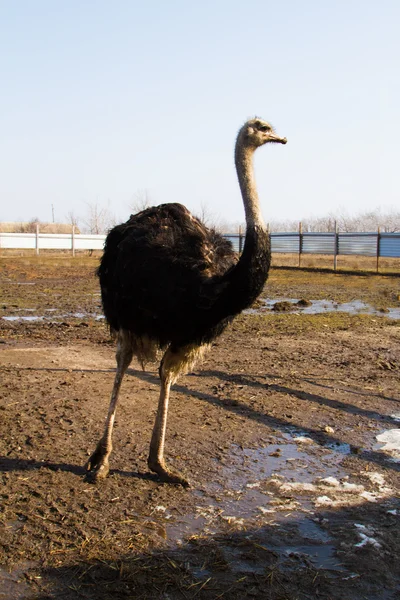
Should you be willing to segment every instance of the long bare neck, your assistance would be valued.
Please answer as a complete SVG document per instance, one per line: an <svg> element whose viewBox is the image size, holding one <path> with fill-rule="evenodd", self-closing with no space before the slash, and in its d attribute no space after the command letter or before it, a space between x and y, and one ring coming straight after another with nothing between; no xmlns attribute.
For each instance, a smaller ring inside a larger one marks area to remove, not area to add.
<svg viewBox="0 0 400 600"><path fill-rule="evenodd" d="M261 213L255 179L254 172L254 154L255 148L243 145L240 133L236 142L235 153L235 161L238 178L243 200L245 212L247 230L252 230L260 228L265 230L265 224Z"/></svg>
<svg viewBox="0 0 400 600"><path fill-rule="evenodd" d="M269 236L262 217L255 182L253 164L253 158L255 147L249 147L242 138L243 130L239 132L235 150L235 162L245 210L246 220L246 232L244 249L236 265L232 267L221 277L216 279L214 291L215 296L209 316L214 319L216 325L223 323L223 319L230 319L252 304L261 292L267 278L271 257Z"/></svg>

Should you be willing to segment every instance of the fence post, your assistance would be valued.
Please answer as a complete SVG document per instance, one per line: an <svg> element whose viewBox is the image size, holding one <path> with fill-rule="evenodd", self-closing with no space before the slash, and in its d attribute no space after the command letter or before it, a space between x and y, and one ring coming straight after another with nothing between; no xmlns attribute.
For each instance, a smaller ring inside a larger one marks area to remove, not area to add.
<svg viewBox="0 0 400 600"><path fill-rule="evenodd" d="M381 239L381 234L380 227L378 227L377 238L376 257L376 271L378 274L379 270L379 263Z"/></svg>
<svg viewBox="0 0 400 600"><path fill-rule="evenodd" d="M75 255L75 227L76 226L72 225L71 243L72 253L73 258Z"/></svg>
<svg viewBox="0 0 400 600"><path fill-rule="evenodd" d="M302 226L302 222L299 222L299 248L298 265L299 269L301 266L301 259L303 243Z"/></svg>
<svg viewBox="0 0 400 600"><path fill-rule="evenodd" d="M338 230L337 223L335 220L334 225L334 237L335 235L334 242L334 269L336 272L337 266L337 256L339 252L339 243Z"/></svg>
<svg viewBox="0 0 400 600"><path fill-rule="evenodd" d="M36 255L39 255L39 225L40 224L36 223L36 230L35 241Z"/></svg>
<svg viewBox="0 0 400 600"><path fill-rule="evenodd" d="M239 226L239 254L241 254L243 249L243 239L241 226Z"/></svg>

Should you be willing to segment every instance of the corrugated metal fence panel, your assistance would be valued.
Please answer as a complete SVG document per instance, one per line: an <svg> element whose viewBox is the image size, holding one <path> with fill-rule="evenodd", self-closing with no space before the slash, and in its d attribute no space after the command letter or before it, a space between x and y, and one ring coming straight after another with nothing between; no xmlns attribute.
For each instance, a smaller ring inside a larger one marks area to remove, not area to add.
<svg viewBox="0 0 400 600"><path fill-rule="evenodd" d="M239 245L240 247L240 237L242 237L242 244L244 244L244 236L239 236L239 234L232 234L226 233L228 234L223 234L223 237L230 241L232 244L233 248L235 252L239 252L240 250Z"/></svg>
<svg viewBox="0 0 400 600"><path fill-rule="evenodd" d="M21 249L35 249L36 245L36 235L33 233L0 233L0 248Z"/></svg>
<svg viewBox="0 0 400 600"><path fill-rule="evenodd" d="M300 239L298 233L271 233L271 251L274 253L299 253L300 247Z"/></svg>
<svg viewBox="0 0 400 600"><path fill-rule="evenodd" d="M380 253L379 253L381 257L394 257L400 258L400 233L382 233L380 241Z"/></svg>
<svg viewBox="0 0 400 600"><path fill-rule="evenodd" d="M340 233L338 237L338 255L353 255L372 256L376 256L377 252L377 234L371 233Z"/></svg>
<svg viewBox="0 0 400 600"><path fill-rule="evenodd" d="M302 253L334 255L335 251L335 233L303 233L302 236Z"/></svg>

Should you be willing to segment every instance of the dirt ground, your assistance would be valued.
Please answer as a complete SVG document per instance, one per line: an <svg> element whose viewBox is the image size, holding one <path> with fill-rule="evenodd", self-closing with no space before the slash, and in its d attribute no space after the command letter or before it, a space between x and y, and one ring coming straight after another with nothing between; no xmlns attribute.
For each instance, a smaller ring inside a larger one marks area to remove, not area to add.
<svg viewBox="0 0 400 600"><path fill-rule="evenodd" d="M147 455L158 396L157 364L144 373L133 362L124 381L116 421L110 476L99 485L86 482L83 466L102 432L114 375L114 347L101 316L100 296L94 271L96 257L0 257L1 292L0 309L0 600L30 599L177 599L363 600L394 600L400 593L399 483L400 454L377 439L383 432L400 433L400 321L392 311L400 308L400 277L362 276L273 269L263 295L272 300L292 300L291 311L267 310L261 301L257 311L240 316L216 343L201 365L178 381L172 392L166 446L167 461L190 477L190 489L160 483L147 469ZM294 301L332 300L338 308L321 314L306 314ZM361 300L376 310L352 314L341 311L341 303Z"/></svg>

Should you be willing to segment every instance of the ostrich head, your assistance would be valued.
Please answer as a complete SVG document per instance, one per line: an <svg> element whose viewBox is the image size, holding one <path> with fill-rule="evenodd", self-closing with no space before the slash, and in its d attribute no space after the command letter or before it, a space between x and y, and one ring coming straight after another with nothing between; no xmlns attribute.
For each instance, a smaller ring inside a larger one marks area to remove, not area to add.
<svg viewBox="0 0 400 600"><path fill-rule="evenodd" d="M254 149L263 145L269 142L272 142L286 144L288 139L280 137L276 134L272 125L265 121L259 118L255 118L247 121L243 126L239 132L238 137L238 141L242 142L243 145Z"/></svg>

